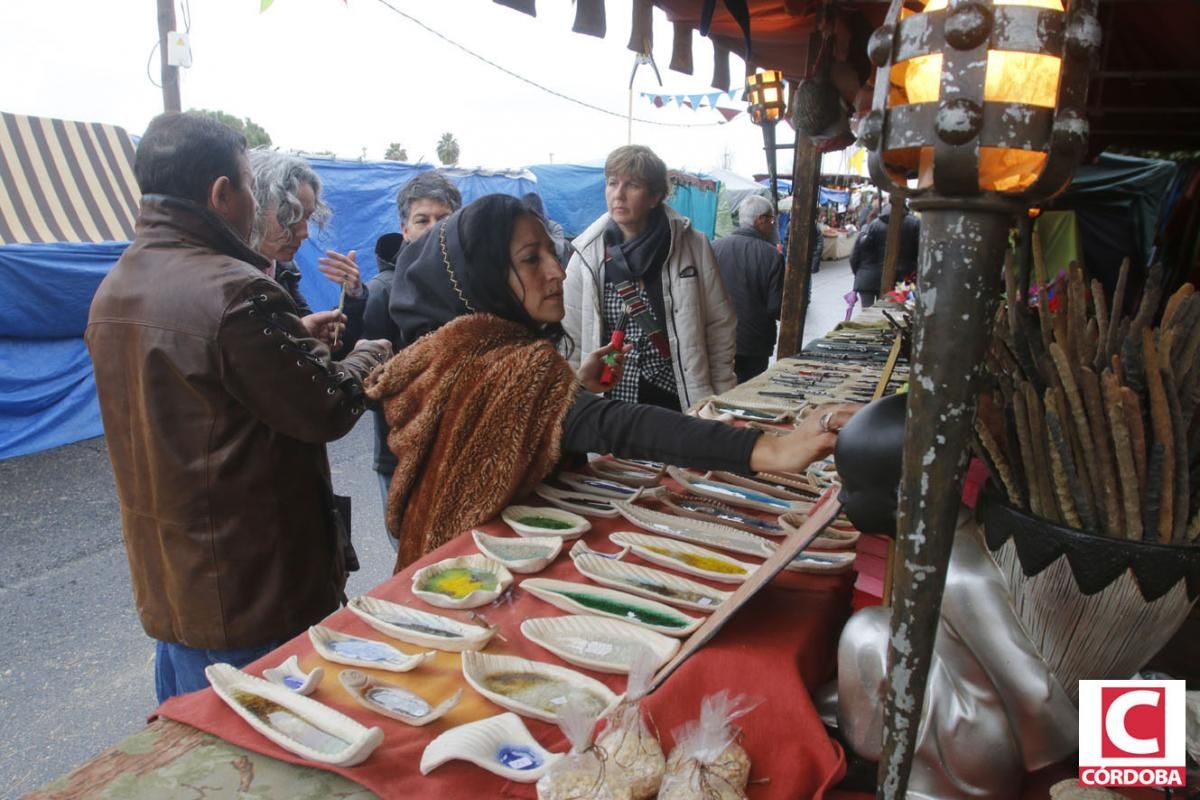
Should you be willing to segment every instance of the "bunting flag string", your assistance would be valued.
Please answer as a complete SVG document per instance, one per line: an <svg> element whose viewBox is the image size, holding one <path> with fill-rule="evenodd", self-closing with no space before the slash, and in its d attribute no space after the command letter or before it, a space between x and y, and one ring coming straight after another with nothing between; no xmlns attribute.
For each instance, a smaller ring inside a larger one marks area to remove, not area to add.
<svg viewBox="0 0 1200 800"><path fill-rule="evenodd" d="M728 97L733 100L739 100L743 90L736 90L696 94L668 94L645 92L640 92L641 97L657 108L661 108L672 103L676 105L694 110L699 110L707 107L716 111L722 116L723 120L722 124L729 122L745 112L745 108L730 108L717 105L718 101L724 97Z"/></svg>

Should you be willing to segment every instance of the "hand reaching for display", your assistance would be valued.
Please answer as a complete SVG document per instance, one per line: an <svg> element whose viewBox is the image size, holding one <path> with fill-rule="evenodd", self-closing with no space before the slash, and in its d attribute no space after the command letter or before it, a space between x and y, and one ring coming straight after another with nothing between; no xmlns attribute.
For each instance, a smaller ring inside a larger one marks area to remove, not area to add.
<svg viewBox="0 0 1200 800"><path fill-rule="evenodd" d="M814 462L832 453L837 440L837 433L862 405L853 403L819 405L802 420L795 431L784 436L760 436L751 454L750 467L755 472L766 471L800 473Z"/></svg>
<svg viewBox="0 0 1200 800"><path fill-rule="evenodd" d="M610 343L585 356L577 373L578 379L589 392L600 394L608 391L621 381L624 367L624 356L632 349L632 345L626 345L619 350ZM608 381L603 381L606 366L609 368Z"/></svg>
<svg viewBox="0 0 1200 800"><path fill-rule="evenodd" d="M347 297L354 298L360 298L364 289L356 262L356 251L350 250L346 255L328 249L323 257L318 260L319 270L330 280L343 286Z"/></svg>

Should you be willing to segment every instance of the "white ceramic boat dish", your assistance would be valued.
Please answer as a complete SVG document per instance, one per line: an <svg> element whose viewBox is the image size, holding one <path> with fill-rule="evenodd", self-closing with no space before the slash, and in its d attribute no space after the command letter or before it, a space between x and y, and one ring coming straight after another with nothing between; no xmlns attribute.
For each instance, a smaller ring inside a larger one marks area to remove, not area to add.
<svg viewBox="0 0 1200 800"><path fill-rule="evenodd" d="M804 506L799 510L804 510L815 502L824 491L810 484L798 482L794 480L781 480L778 476L767 473L757 473L753 477L725 471L713 471L707 476L714 480L740 487L746 488L775 497L796 502ZM804 476L793 476L800 479Z"/></svg>
<svg viewBox="0 0 1200 800"><path fill-rule="evenodd" d="M565 539L577 538L591 529L591 523L585 518L573 512L558 508L515 505L505 508L501 513L501 517L507 525L520 535L525 537L542 538L553 536ZM541 521L548 520L561 527L549 527ZM528 521L537 519L537 523Z"/></svg>
<svg viewBox="0 0 1200 800"><path fill-rule="evenodd" d="M560 482L582 493L590 495L613 499L630 499L637 490L635 488L619 482L590 475L586 475L570 472L562 472L556 477Z"/></svg>
<svg viewBox="0 0 1200 800"><path fill-rule="evenodd" d="M318 667L307 673L300 669L297 655L292 655L276 667L263 670L263 678L273 683L305 696L312 694L324 677L324 668Z"/></svg>
<svg viewBox="0 0 1200 800"><path fill-rule="evenodd" d="M699 475L674 467L668 467L668 474L693 494L744 507L778 514L806 510L808 504L776 496L766 491L741 486L719 480L709 473Z"/></svg>
<svg viewBox="0 0 1200 800"><path fill-rule="evenodd" d="M443 733L429 743L422 754L419 767L422 774L427 775L433 770L451 760L465 760L510 781L522 783L535 783L561 755L545 750L533 737L521 719L514 713L503 713L498 715L458 726Z"/></svg>
<svg viewBox="0 0 1200 800"><path fill-rule="evenodd" d="M414 654L407 654L388 644L375 640L351 635L324 626L316 625L309 628L309 638L318 654L329 661L354 666L398 672L411 671L436 655L433 651Z"/></svg>
<svg viewBox="0 0 1200 800"><path fill-rule="evenodd" d="M642 529L700 545L763 558L769 557L774 548L773 544L763 537L723 525L678 516L650 509L630 502L614 501L614 505L627 520Z"/></svg>
<svg viewBox="0 0 1200 800"><path fill-rule="evenodd" d="M627 464L612 459L602 458L590 460L587 466L589 471L598 478L617 482L633 487L653 487L659 484L663 473L649 471L637 465Z"/></svg>
<svg viewBox="0 0 1200 800"><path fill-rule="evenodd" d="M855 545L861 536L859 531L849 526L848 522L836 521L829 526L815 539L809 544L807 549L828 551L849 549ZM780 516L780 522L789 533L802 527L807 518L807 514L793 513Z"/></svg>
<svg viewBox="0 0 1200 800"><path fill-rule="evenodd" d="M376 630L392 638L420 647L452 652L459 652L467 650L482 650L496 633L497 628L480 626L430 612L367 596L359 596L350 601L347 607L361 619Z"/></svg>
<svg viewBox="0 0 1200 800"><path fill-rule="evenodd" d="M353 699L365 708L386 717L419 727L439 719L456 706L462 697L463 689L458 690L443 702L435 706L408 689L356 670L343 670L338 674L339 681Z"/></svg>
<svg viewBox="0 0 1200 800"><path fill-rule="evenodd" d="M505 565L513 573L532 573L540 571L553 562L562 549L564 538L559 536L525 537L517 538L493 536L478 530L472 530L472 538L482 554Z"/></svg>
<svg viewBox="0 0 1200 800"><path fill-rule="evenodd" d="M590 715L599 716L614 705L618 698L604 683L571 669L548 663L511 656L472 652L462 654L462 672L468 684L485 697L503 708L528 717L548 722L557 722L557 710L566 703L568 695L576 693Z"/></svg>
<svg viewBox="0 0 1200 800"><path fill-rule="evenodd" d="M759 408L747 405L710 399L699 406L695 415L705 419L729 420L734 419L762 422L784 423L792 418L793 414L791 410L777 407L769 408Z"/></svg>
<svg viewBox="0 0 1200 800"><path fill-rule="evenodd" d="M799 555L784 568L792 572L834 574L844 572L852 568L856 558L856 553L852 551L845 552L827 551L813 552L806 550Z"/></svg>
<svg viewBox="0 0 1200 800"><path fill-rule="evenodd" d="M207 667L205 673L216 694L253 728L280 747L309 761L343 767L353 766L365 760L383 740L383 731L377 727L367 728L344 714L311 698L296 694L291 690L243 672L227 664L215 664Z"/></svg>
<svg viewBox="0 0 1200 800"><path fill-rule="evenodd" d="M618 512L607 499L595 495L563 490L544 484L539 484L535 489L536 494L559 508L579 514L596 517L612 518L618 516Z"/></svg>
<svg viewBox="0 0 1200 800"><path fill-rule="evenodd" d="M512 583L512 575L503 564L479 554L444 559L414 572L412 578L412 590L414 595L433 606L450 609L467 609L479 607L493 601L503 593Z"/></svg>
<svg viewBox="0 0 1200 800"><path fill-rule="evenodd" d="M521 625L521 631L524 636L569 663L599 672L625 674L630 672L634 658L642 650L649 650L654 656L656 670L672 658L679 649L680 641L623 621L588 615L569 615L526 619Z"/></svg>
<svg viewBox="0 0 1200 800"><path fill-rule="evenodd" d="M687 518L723 525L759 535L782 537L788 532L780 522L756 516L748 510L742 510L710 498L687 494L664 493L652 498L663 505L663 512Z"/></svg>
<svg viewBox="0 0 1200 800"><path fill-rule="evenodd" d="M742 583L757 569L757 565L746 563L721 553L688 543L662 537L619 531L610 535L610 541L619 546L630 549L641 559L671 569L707 579L729 583Z"/></svg>
<svg viewBox="0 0 1200 800"><path fill-rule="evenodd" d="M711 613L732 594L660 570L615 560L589 552L572 550L571 555L579 572L589 579L599 584L679 607Z"/></svg>
<svg viewBox="0 0 1200 800"><path fill-rule="evenodd" d="M669 636L682 637L692 633L704 620L693 617L665 604L621 591L583 583L540 578L523 581L521 588L556 607L572 613L605 617L641 626Z"/></svg>

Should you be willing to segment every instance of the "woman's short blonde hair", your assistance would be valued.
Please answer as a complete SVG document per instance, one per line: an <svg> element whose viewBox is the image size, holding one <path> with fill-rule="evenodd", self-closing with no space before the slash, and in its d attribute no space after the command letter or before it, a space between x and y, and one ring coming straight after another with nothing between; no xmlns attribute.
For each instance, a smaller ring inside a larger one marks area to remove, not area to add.
<svg viewBox="0 0 1200 800"><path fill-rule="evenodd" d="M669 191L666 164L649 148L642 145L628 145L617 148L608 155L605 164L605 178L616 176L631 176L639 178L644 181L651 192L666 197Z"/></svg>

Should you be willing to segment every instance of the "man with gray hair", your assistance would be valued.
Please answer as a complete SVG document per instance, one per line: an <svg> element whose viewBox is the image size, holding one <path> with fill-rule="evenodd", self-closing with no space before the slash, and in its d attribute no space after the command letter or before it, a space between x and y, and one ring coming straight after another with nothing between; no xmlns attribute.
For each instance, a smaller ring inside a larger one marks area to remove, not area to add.
<svg viewBox="0 0 1200 800"><path fill-rule="evenodd" d="M778 240L775 212L770 201L760 195L749 195L739 205L737 214L739 225L730 235L716 241L713 245L721 275L737 312L737 329L735 371L738 382L742 383L765 371L776 344L776 323L780 315L784 260L777 246Z"/></svg>
<svg viewBox="0 0 1200 800"><path fill-rule="evenodd" d="M389 314L390 292L402 250L410 243L421 237L428 229L460 208L463 200L459 191L440 171L427 171L419 174L404 184L397 196L400 232L386 234L377 241L375 248L377 274L368 282L368 297L364 320L363 335L370 339L389 339L397 351L411 342L402 341L399 331ZM382 409L372 409L376 435L374 467L378 475L385 517L389 485L397 462L387 445L388 428ZM398 546L398 541L388 534L388 540L395 550Z"/></svg>

